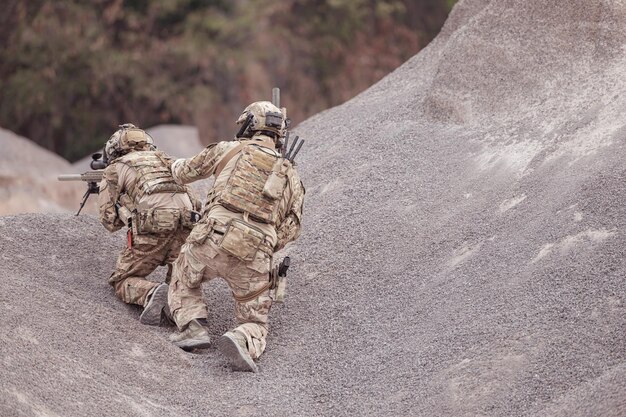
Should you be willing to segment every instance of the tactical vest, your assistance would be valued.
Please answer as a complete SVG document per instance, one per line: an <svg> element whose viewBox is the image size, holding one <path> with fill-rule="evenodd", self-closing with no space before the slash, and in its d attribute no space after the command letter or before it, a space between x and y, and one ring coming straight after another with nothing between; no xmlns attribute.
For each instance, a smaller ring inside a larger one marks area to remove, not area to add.
<svg viewBox="0 0 626 417"><path fill-rule="evenodd" d="M288 177L292 164L269 148L248 142L242 148L237 158L234 168L225 182L221 181L211 190L208 200L209 205L219 204L234 212L247 213L251 219L275 226L280 223L286 214L287 206L284 202L288 185Z"/></svg>
<svg viewBox="0 0 626 417"><path fill-rule="evenodd" d="M139 151L137 152L132 152L117 159L116 162L124 164L134 169L136 173L136 179L126 192L137 205L143 196L160 193L186 193L185 187L176 183L174 180L165 156L159 151Z"/></svg>

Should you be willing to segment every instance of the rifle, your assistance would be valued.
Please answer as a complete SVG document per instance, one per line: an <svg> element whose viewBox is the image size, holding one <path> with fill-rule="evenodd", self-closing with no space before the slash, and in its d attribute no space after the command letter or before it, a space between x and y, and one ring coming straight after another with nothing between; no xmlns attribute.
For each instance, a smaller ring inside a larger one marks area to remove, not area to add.
<svg viewBox="0 0 626 417"><path fill-rule="evenodd" d="M58 175L58 181L83 181L87 182L88 186L87 190L83 196L83 198L76 216L78 216L86 203L91 194L99 194L99 188L98 183L103 179L103 170L108 164L107 158L100 153L93 153L90 165L93 171L89 171L82 174L76 174Z"/></svg>
<svg viewBox="0 0 626 417"><path fill-rule="evenodd" d="M286 279L287 271L290 265L290 257L287 256L276 266L270 271L270 290L274 290L274 301L280 303L284 302L286 286Z"/></svg>

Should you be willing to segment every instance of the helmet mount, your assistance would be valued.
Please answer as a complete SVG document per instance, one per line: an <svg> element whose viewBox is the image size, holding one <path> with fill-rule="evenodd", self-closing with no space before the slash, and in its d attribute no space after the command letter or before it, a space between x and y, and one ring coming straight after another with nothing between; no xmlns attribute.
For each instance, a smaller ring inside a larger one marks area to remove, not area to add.
<svg viewBox="0 0 626 417"><path fill-rule="evenodd" d="M246 107L236 122L240 127L235 138L249 138L258 133L266 134L276 140L284 135L286 127L285 117L281 110L269 101L261 101L253 103Z"/></svg>
<svg viewBox="0 0 626 417"><path fill-rule="evenodd" d="M105 146L105 153L110 160L117 158L132 151L153 150L155 149L153 138L148 133L132 124L127 123L119 126L120 128L110 137Z"/></svg>

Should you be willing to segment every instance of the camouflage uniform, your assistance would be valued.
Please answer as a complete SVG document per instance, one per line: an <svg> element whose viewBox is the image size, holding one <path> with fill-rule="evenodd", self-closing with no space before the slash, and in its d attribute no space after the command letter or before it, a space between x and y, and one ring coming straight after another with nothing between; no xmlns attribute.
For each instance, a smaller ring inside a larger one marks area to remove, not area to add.
<svg viewBox="0 0 626 417"><path fill-rule="evenodd" d="M179 255L180 249L193 225L190 218L194 210L200 211L200 203L186 188L175 183L169 170L172 162L168 156L152 147L139 143L128 152L112 160L104 171L99 194L99 218L105 228L111 232L117 231L125 225L116 206L117 202L132 214L126 245L118 257L115 271L110 275L109 282L114 288L116 296L126 303L146 306L152 293L161 284L145 278L159 266L168 265L167 283L170 279L172 269L171 265Z"/></svg>
<svg viewBox="0 0 626 417"><path fill-rule="evenodd" d="M304 194L304 188L294 167L287 161L282 164L272 138L259 134L246 141L222 142L210 146L193 158L175 161L171 168L175 179L183 184L212 176L216 177L213 189L209 193L202 220L194 228L182 249L181 254L175 264L169 291L168 303L177 326L182 330L193 320L207 318L207 306L203 298L201 283L221 276L228 284L235 300L235 314L239 325L235 330L245 336L248 354L253 358L257 358L264 352L268 330L268 315L272 302L269 292L269 273L272 254L299 236ZM273 210L264 210L262 192L264 179L263 175L277 169L282 172L284 183L280 186L279 198L272 203ZM263 163L247 157L252 151L262 159L267 156L267 165L252 173L248 170L260 167ZM250 189L253 182L251 175L262 179L257 189ZM242 176L235 175L241 165L247 163ZM241 196L242 205L232 200ZM248 204L255 199L258 204ZM275 168L270 164L277 160Z"/></svg>

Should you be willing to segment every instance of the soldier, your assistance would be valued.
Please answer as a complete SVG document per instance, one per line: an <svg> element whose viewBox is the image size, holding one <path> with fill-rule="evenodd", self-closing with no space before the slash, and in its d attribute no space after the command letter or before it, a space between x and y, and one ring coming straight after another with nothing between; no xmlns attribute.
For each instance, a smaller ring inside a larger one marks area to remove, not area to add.
<svg viewBox="0 0 626 417"><path fill-rule="evenodd" d="M218 347L229 359L234 370L257 372L257 366L253 360L259 357L265 349L268 330L268 315L271 305L269 274L272 255L299 236L305 190L292 163L280 155L276 148L285 132L285 118L281 110L268 101L254 102L246 108L237 121L242 126L234 141L225 141L211 145L193 158L176 160L172 165L172 172L177 182L184 184L211 176L215 177L214 187L210 190L202 219L193 229L181 251L181 255L175 263L168 299L172 315L180 331L171 337L173 343L185 350L210 346L208 330L201 324L207 317L207 306L203 298L201 283L219 276L228 283L235 301L235 313L239 326L225 334L218 340Z"/></svg>
<svg viewBox="0 0 626 417"><path fill-rule="evenodd" d="M171 158L155 147L152 138L144 131L131 124L125 124L111 136L105 147L105 153L109 160L109 164L104 171L99 194L99 218L105 228L111 232L117 231L125 225L129 227L127 234L127 245L119 255L115 269L108 281L114 287L116 296L126 303L144 306L139 322L149 325L160 325L162 313L169 314L169 309L164 309L167 303L168 282L171 276L173 262L180 253L180 249L194 224L199 218L200 203L186 187L178 184L173 180L170 170ZM166 283L156 283L145 278L160 265L168 265Z"/></svg>

